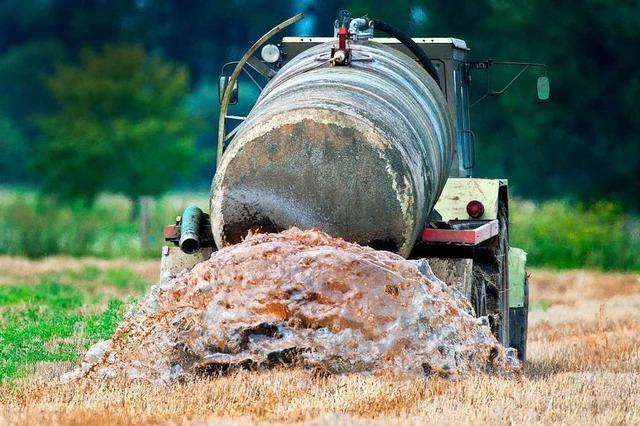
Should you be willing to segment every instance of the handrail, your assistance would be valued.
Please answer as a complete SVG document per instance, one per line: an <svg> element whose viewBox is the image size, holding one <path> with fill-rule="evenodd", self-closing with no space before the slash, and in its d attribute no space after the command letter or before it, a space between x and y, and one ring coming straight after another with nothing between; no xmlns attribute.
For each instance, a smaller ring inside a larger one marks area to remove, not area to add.
<svg viewBox="0 0 640 426"><path fill-rule="evenodd" d="M233 88L244 66L260 47L276 34L285 28L297 22L302 19L304 15L300 13L284 21L273 28L256 41L247 51L237 64L227 83L220 108L220 113L218 131L217 164L219 167L224 149L226 130L226 116Z"/></svg>

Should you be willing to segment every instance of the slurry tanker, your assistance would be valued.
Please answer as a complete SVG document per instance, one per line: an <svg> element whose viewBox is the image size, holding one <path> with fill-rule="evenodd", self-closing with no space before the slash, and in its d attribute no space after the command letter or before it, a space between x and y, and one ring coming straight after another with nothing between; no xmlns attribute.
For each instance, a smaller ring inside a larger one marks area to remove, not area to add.
<svg viewBox="0 0 640 426"><path fill-rule="evenodd" d="M484 97L502 93L530 67L544 70L537 82L538 97L543 100L550 96L546 68L541 64L469 59L467 43L455 38L412 37L384 21L367 17L355 18L343 10L334 23L334 37L284 37L274 43L277 33L303 18L301 14L288 19L265 34L239 60L224 65L219 82L220 114L217 165L211 192L209 214L191 206L164 231L168 244L162 253L162 275L171 276L210 256L213 250L240 242L250 232L277 232L293 227L304 229L317 228L333 236L413 259L427 258L435 274L469 298L477 316L486 317L494 334L503 345L516 348L522 361L526 356L528 293L525 251L509 246L509 197L507 180L474 178L475 137L470 124L470 86L472 73L489 72L495 65L519 67L512 80L499 90L488 89ZM260 95L247 116L232 115L229 108L238 102L239 76L258 87Z"/></svg>

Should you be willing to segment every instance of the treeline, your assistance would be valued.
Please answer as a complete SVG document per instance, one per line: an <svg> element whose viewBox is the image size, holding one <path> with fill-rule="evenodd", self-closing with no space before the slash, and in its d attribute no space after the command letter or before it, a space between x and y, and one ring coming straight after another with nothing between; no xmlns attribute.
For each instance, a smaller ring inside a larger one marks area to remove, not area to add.
<svg viewBox="0 0 640 426"><path fill-rule="evenodd" d="M218 109L216 87L220 67L229 58L237 56L267 26L289 14L289 2L249 2L266 13L248 14L248 2L95 0L53 0L45 2L1 2L0 7L0 184L38 186L45 193L69 200L80 199L90 203L101 191L120 192L133 199L141 195L159 195L171 187L202 188L208 184L214 171L215 135Z"/></svg>
<svg viewBox="0 0 640 426"><path fill-rule="evenodd" d="M472 126L477 136L477 175L508 178L517 194L529 198L612 199L627 209L637 210L640 206L640 145L636 139L640 128L640 116L634 112L640 89L636 66L639 61L631 52L640 43L640 3L627 0L597 0L579 5L572 1L530 0L397 1L382 3L369 0L333 1L236 0L223 2L162 0L51 0L44 2L7 1L0 4L0 183L33 185L74 199L80 194L89 200L101 190L123 192L133 198L140 194L160 194L171 186L205 187L213 174L215 130L217 119L216 80L223 62L239 58L249 44L273 25L296 12L305 11L308 18L292 30L302 35L329 35L336 11L347 6L355 14L384 19L414 35L451 36L466 39L474 58L546 62L552 86L551 99L543 104L535 98L535 75L532 70L503 96L486 98L472 109ZM509 70L493 70L491 77L494 90L510 80ZM478 72L474 74L474 99L483 95L486 75Z"/></svg>
<svg viewBox="0 0 640 426"><path fill-rule="evenodd" d="M149 208L149 235L145 244L141 244L140 225L130 220L133 206L123 197L103 194L90 205L74 202L62 204L38 195L33 191L23 191L0 189L0 251L0 255L39 257L56 254L110 258L157 258L164 243L162 228L175 216L182 213L184 206L193 204L203 206L207 204L207 192L168 194L151 201ZM592 205L575 204L561 201L533 202L514 198L510 204L510 239L513 246L525 249L528 253L528 265L561 269L582 268L605 270L625 270L640 271L640 218L626 214L617 206L609 202L598 202Z"/></svg>

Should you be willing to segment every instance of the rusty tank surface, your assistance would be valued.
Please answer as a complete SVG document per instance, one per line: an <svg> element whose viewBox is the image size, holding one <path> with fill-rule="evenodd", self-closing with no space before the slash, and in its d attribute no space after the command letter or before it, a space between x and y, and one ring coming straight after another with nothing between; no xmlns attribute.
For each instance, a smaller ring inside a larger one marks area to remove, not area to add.
<svg viewBox="0 0 640 426"><path fill-rule="evenodd" d="M322 44L306 50L287 63L269 83L225 152L213 181L210 201L213 235L217 248L238 243L252 230L276 232L295 226L305 229L317 228L350 241L408 256L446 182L454 153L455 134L450 109L438 84L416 61L400 51L370 40L351 42L350 67L335 66L330 61L331 43Z"/></svg>

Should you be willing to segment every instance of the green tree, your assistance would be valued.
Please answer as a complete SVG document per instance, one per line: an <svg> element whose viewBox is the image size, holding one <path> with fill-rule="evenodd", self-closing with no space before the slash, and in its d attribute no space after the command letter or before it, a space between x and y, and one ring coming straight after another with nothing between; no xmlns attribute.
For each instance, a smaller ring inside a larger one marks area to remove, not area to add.
<svg viewBox="0 0 640 426"><path fill-rule="evenodd" d="M55 107L46 87L46 79L54 72L56 64L64 62L67 56L64 46L54 41L45 41L28 43L13 47L0 55L0 114L10 118L18 127L21 131L31 133L33 127L30 119L33 115L47 113Z"/></svg>
<svg viewBox="0 0 640 426"><path fill-rule="evenodd" d="M25 166L27 158L28 149L26 145L24 136L10 119L0 116L0 182L4 183L9 182L17 182L24 181L26 175Z"/></svg>
<svg viewBox="0 0 640 426"><path fill-rule="evenodd" d="M50 76L55 68L55 64L64 61L67 53L62 45L54 41L31 42L12 47L0 55L0 182L4 184L9 183L25 183L30 180L27 171L27 160L32 156L38 133L32 119L35 115L50 113L55 106L46 86L46 78Z"/></svg>
<svg viewBox="0 0 640 426"><path fill-rule="evenodd" d="M146 55L141 46L115 45L97 51L87 50L82 53L78 64L60 66L48 83L58 107L58 112L39 118L38 123L43 135L33 169L43 181L44 190L61 198L75 198L91 201L102 191L123 193L133 201L144 195L158 195L167 190L174 179L192 170L195 160L195 138L200 130L200 122L187 114L181 104L189 89L188 74L186 68L165 61L159 57Z"/></svg>

